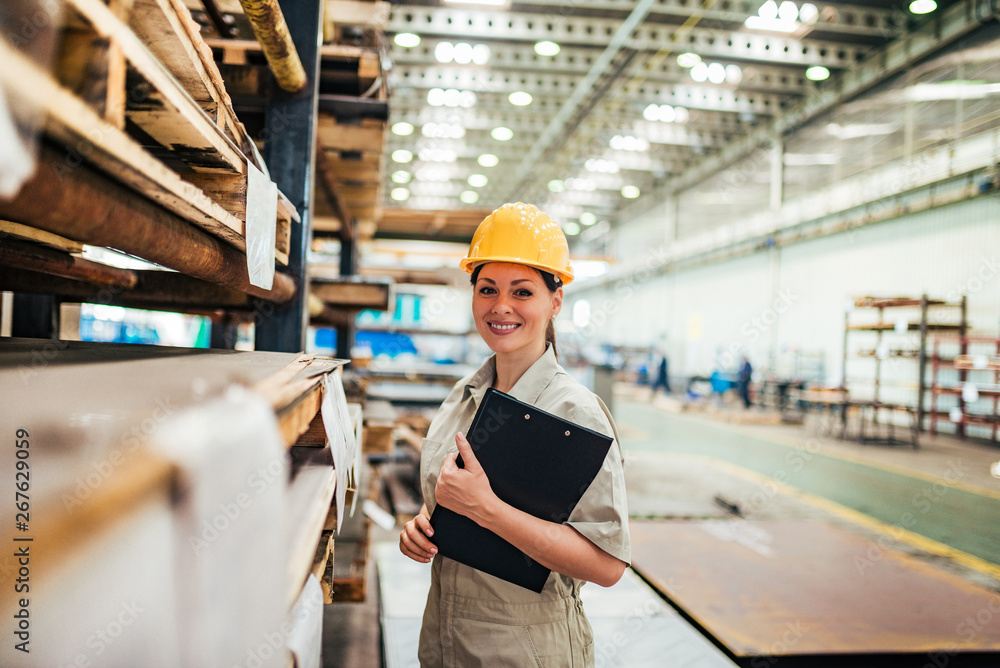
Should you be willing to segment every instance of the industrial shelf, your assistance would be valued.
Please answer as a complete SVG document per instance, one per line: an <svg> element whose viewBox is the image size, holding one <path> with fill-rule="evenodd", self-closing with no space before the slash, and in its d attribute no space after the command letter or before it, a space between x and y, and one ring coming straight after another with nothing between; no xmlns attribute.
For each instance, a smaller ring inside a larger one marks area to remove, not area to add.
<svg viewBox="0 0 1000 668"><path fill-rule="evenodd" d="M955 425L956 434L965 439L968 425L989 427L990 439L997 442L1000 432L1000 348L1000 338L968 336L936 336L930 358L932 370L930 389L931 393L931 408L928 414L930 434L937 434L937 422L949 422ZM947 411L939 409L939 398L951 397L957 400L953 408ZM991 409L991 413L984 413L982 409L970 412L969 406L983 399ZM941 379L942 373L952 370L957 378L951 382ZM945 357L941 353L944 347L953 353Z"/></svg>
<svg viewBox="0 0 1000 668"><path fill-rule="evenodd" d="M929 298L925 295L919 298L899 296L893 297L880 297L868 296L856 298L853 303L854 309L846 312L845 317L841 374L843 386L849 390L859 385L872 387L871 397L850 396L842 408L846 436L847 410L854 410L860 413L861 427L858 434L859 441L864 439L866 415L870 416L871 429L877 428L879 413L887 411L912 418L913 432L910 441L915 448L918 444L917 434L923 429L927 388L928 335L933 332L955 332L964 336L968 330L966 298L953 302ZM885 387L909 388L914 384L883 378L883 362L890 359L915 362L917 378L912 401L886 401L881 391ZM848 377L848 359L874 359L874 370L868 381ZM851 334L867 333L875 335L875 346L854 351L850 349ZM875 321L852 321L852 314L872 309L878 313ZM931 320L931 314L957 311L957 322ZM888 321L885 314L890 310L903 314L894 321ZM884 442L897 442L893 434L887 439L878 439ZM895 337L894 346L889 344Z"/></svg>
<svg viewBox="0 0 1000 668"><path fill-rule="evenodd" d="M339 359L289 353L213 351L134 345L7 339L0 340L0 385L10 389L3 420L7 434L22 429L30 443L31 514L25 531L7 537L31 541L32 656L42 665L71 665L94 631L93 620L109 619L124 599L145 610L142 621L107 648L106 665L232 665L244 660L249 641L285 624L311 572L331 578L322 567L332 548L324 527L345 511L346 474L358 459L361 412L347 409L324 412L313 398L330 388L332 406L342 401ZM344 442L332 448L325 437L297 438L312 426ZM4 609L12 604L13 588L4 588ZM13 499L13 475L1 483ZM165 648L163 656L150 656L149 647Z"/></svg>

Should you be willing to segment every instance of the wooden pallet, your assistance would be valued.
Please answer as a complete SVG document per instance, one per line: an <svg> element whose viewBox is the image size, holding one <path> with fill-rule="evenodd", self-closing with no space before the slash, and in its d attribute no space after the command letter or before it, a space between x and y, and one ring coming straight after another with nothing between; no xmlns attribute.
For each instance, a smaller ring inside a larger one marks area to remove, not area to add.
<svg viewBox="0 0 1000 668"><path fill-rule="evenodd" d="M11 98L23 101L45 118L44 132L59 145L64 173L86 161L174 213L245 252L247 163L259 164L254 147L235 114L209 49L201 40L186 8L175 0L137 0L130 10L123 1L106 5L98 0L68 0L61 46L50 74L0 37L0 58L4 63L0 81ZM286 197L279 194L275 249L277 263L287 264L292 221L300 218Z"/></svg>

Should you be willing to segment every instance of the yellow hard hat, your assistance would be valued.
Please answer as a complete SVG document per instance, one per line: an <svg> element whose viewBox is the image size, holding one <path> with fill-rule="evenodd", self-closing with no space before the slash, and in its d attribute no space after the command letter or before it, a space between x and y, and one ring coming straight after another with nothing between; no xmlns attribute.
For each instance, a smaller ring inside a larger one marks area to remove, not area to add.
<svg viewBox="0 0 1000 668"><path fill-rule="evenodd" d="M533 205L518 202L504 204L484 219L475 232L467 257L460 261L460 268L471 274L477 266L490 262L507 262L527 265L553 274L562 280L563 284L569 284L574 277L570 264L568 244L564 234L556 222Z"/></svg>

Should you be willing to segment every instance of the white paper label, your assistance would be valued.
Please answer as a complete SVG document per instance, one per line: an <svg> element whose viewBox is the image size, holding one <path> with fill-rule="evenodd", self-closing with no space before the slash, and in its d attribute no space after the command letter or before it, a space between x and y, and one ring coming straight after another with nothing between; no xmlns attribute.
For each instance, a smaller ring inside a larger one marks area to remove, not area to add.
<svg viewBox="0 0 1000 668"><path fill-rule="evenodd" d="M275 244L277 205L277 186L251 163L247 162L248 176L245 232L248 275L251 284L262 289L271 289L273 284L275 257Z"/></svg>
<svg viewBox="0 0 1000 668"><path fill-rule="evenodd" d="M962 398L967 403L971 403L976 402L979 398L979 394L977 386L974 383L968 382L962 386Z"/></svg>

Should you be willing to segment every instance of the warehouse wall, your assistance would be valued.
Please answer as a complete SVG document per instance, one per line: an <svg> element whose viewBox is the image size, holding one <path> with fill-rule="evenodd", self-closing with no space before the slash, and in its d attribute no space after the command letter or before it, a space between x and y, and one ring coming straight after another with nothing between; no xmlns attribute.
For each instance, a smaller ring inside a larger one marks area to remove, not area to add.
<svg viewBox="0 0 1000 668"><path fill-rule="evenodd" d="M654 346L663 335L675 376L704 375L716 367L734 368L744 352L759 369L771 362L784 364L794 349L823 352L828 382L839 381L845 302L859 295L915 295L925 291L933 298L959 299L963 293L969 297L969 320L977 333L1000 333L1000 199L983 197L842 233L651 278L639 284L610 286L575 293L571 286L567 296L571 311L575 300L586 297L596 318L583 329L588 341L633 346ZM640 248L627 224L619 237L638 254ZM648 231L654 223L643 219L640 227ZM899 368L900 378L906 378L907 369Z"/></svg>

